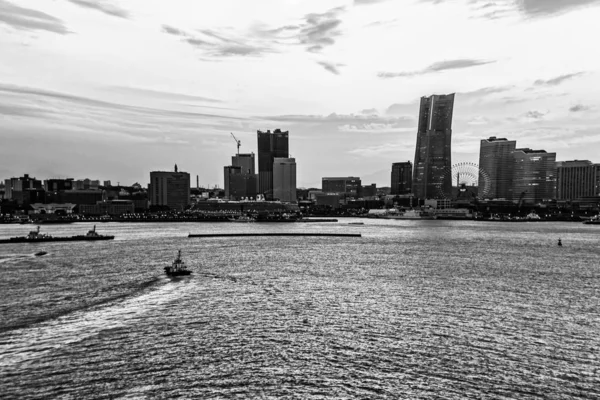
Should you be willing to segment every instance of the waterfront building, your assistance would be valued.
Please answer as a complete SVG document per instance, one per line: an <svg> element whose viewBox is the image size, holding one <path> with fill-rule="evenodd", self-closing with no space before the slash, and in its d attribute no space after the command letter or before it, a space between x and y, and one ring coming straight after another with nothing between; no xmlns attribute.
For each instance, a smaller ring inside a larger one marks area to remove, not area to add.
<svg viewBox="0 0 600 400"><path fill-rule="evenodd" d="M480 173L478 181L479 183L478 193L482 194L483 198L490 199L505 199L509 200L513 199L513 192L512 181L514 162L513 152L516 150L516 141L504 138L490 137L491 138L481 140L479 160ZM490 184L488 192L484 196L485 182L483 172L488 175Z"/></svg>
<svg viewBox="0 0 600 400"><path fill-rule="evenodd" d="M134 203L130 200L107 200L105 201L100 201L95 204L91 205L79 205L79 213L85 215L105 215L118 216L118 215L134 213L135 211L135 207Z"/></svg>
<svg viewBox="0 0 600 400"><path fill-rule="evenodd" d="M165 206L172 210L184 210L190 203L190 174L185 172L179 172L176 164L174 172L162 171L154 171L150 172L149 196L151 205L156 206Z"/></svg>
<svg viewBox="0 0 600 400"><path fill-rule="evenodd" d="M369 198L376 197L377 195L377 187L375 183L371 183L373 184L361 186L360 195L360 197L365 198Z"/></svg>
<svg viewBox="0 0 600 400"><path fill-rule="evenodd" d="M70 215L74 213L75 208L78 204L70 203L31 203L30 206L32 210L31 213L38 215Z"/></svg>
<svg viewBox="0 0 600 400"><path fill-rule="evenodd" d="M5 179L5 190L4 199L16 199L24 195L17 192L23 192L28 189L42 189L42 183L41 181L29 176L29 175L25 173L23 177L14 177L9 179Z"/></svg>
<svg viewBox="0 0 600 400"><path fill-rule="evenodd" d="M415 196L422 199L451 197L452 183L447 176L451 168L451 145L453 108L455 94L448 95L435 95L421 98L418 125L413 177L413 192Z"/></svg>
<svg viewBox="0 0 600 400"><path fill-rule="evenodd" d="M555 198L556 192L556 153L548 153L544 150L534 150L526 148L517 149L512 153L514 160L513 188L514 198L518 198L519 202L528 203L538 203Z"/></svg>
<svg viewBox="0 0 600 400"><path fill-rule="evenodd" d="M273 198L273 163L275 158L289 158L289 131L282 132L279 128L273 132L269 130L265 132L257 130L258 150L258 193L265 196L268 201Z"/></svg>
<svg viewBox="0 0 600 400"><path fill-rule="evenodd" d="M584 160L575 160L571 161L557 162L557 200L570 200L588 197L600 196L600 164L594 164L590 161Z"/></svg>
<svg viewBox="0 0 600 400"><path fill-rule="evenodd" d="M322 191L326 193L338 194L350 197L358 198L361 194L361 179L358 177L322 177Z"/></svg>
<svg viewBox="0 0 600 400"><path fill-rule="evenodd" d="M285 158L275 157L273 164L273 198L285 202L290 202L292 203L297 201L296 192L296 163L294 158Z"/></svg>
<svg viewBox="0 0 600 400"><path fill-rule="evenodd" d="M103 200L103 190L86 189L84 190L67 190L46 192L46 196L45 203L71 203L79 205L92 205L99 201Z"/></svg>
<svg viewBox="0 0 600 400"><path fill-rule="evenodd" d="M412 183L413 167L411 161L405 162L398 162L392 164L391 178L391 194L396 195L407 194L412 192Z"/></svg>

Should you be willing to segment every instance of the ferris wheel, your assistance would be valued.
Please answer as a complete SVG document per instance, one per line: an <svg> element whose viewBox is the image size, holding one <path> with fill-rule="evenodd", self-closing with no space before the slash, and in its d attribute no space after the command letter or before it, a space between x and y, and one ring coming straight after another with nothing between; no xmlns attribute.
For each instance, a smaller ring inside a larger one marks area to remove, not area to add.
<svg viewBox="0 0 600 400"><path fill-rule="evenodd" d="M484 197L489 194L491 187L491 180L486 171L480 168L478 164L470 162L460 162L453 165L449 168L446 168L437 185L438 187L438 194L443 198L447 198L448 194L441 189L445 186L443 184L449 180L452 186L460 187L464 185L467 186L478 186L480 191L478 194L480 197Z"/></svg>

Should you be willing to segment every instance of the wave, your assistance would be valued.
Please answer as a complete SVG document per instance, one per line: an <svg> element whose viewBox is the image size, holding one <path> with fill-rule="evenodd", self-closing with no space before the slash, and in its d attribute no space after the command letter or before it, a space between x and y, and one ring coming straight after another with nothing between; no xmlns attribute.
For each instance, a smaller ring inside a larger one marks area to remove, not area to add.
<svg viewBox="0 0 600 400"><path fill-rule="evenodd" d="M25 361L41 357L56 349L72 343L78 342L107 330L119 328L135 322L141 315L164 304L175 300L184 295L191 285L181 285L176 282L172 281L145 293L134 296L130 293L101 301L101 302L57 315L46 317L44 322L30 323L24 327L14 328L0 338L0 367L6 367ZM161 279L156 278L139 285L138 293Z"/></svg>

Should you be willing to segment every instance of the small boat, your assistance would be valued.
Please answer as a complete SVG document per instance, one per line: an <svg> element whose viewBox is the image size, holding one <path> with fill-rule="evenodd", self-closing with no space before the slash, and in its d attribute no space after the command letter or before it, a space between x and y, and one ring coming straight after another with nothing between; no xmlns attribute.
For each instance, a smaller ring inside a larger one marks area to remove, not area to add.
<svg viewBox="0 0 600 400"><path fill-rule="evenodd" d="M599 215L592 217L588 219L583 222L584 224L595 225L600 225L600 215Z"/></svg>
<svg viewBox="0 0 600 400"><path fill-rule="evenodd" d="M229 218L227 219L231 222L256 222L256 218L246 215L241 215L236 218L234 217Z"/></svg>
<svg viewBox="0 0 600 400"><path fill-rule="evenodd" d="M181 250L179 250L176 258L173 262L171 266L164 267L165 272L167 276L180 276L189 275L192 273L187 268L184 261L181 258Z"/></svg>
<svg viewBox="0 0 600 400"><path fill-rule="evenodd" d="M347 224L349 225L364 225L364 222L351 222L349 223Z"/></svg>
<svg viewBox="0 0 600 400"><path fill-rule="evenodd" d="M42 256L47 254L47 252L45 251L39 251L35 253L34 256Z"/></svg>

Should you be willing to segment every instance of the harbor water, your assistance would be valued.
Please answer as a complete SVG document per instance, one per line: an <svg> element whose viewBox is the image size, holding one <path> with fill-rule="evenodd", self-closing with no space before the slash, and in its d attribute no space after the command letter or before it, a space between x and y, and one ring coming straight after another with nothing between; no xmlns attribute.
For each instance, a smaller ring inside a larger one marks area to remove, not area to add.
<svg viewBox="0 0 600 400"><path fill-rule="evenodd" d="M113 241L0 244L0 397L8 399L85 398L230 398L367 399L390 398L423 399L600 399L600 230L598 226L558 222L512 223L506 222L379 220L341 219L336 223L107 223L98 225L97 232L116 236ZM276 233L281 232L362 233L362 237L259 237L187 238L189 233L235 233L240 232ZM179 278L165 277L163 268L171 264L179 248L193 275ZM43 225L42 231L57 236L84 234L93 224ZM0 238L26 235L33 225L0 225ZM42 249L47 255L35 256Z"/></svg>

